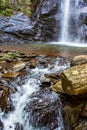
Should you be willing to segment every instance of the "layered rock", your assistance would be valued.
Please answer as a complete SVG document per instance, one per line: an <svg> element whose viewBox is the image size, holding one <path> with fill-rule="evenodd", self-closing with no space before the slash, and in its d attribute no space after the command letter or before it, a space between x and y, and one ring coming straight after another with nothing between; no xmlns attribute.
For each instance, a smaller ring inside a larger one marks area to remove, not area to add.
<svg viewBox="0 0 87 130"><path fill-rule="evenodd" d="M22 13L17 14L11 17L4 17L0 16L0 22L1 20L0 29L0 43L29 43L31 41L52 41L56 39L57 37L57 31L56 24L58 20L56 16L58 7L58 1L54 0L50 0L46 1L41 0L38 4L32 15L32 17L30 18L24 14Z"/></svg>

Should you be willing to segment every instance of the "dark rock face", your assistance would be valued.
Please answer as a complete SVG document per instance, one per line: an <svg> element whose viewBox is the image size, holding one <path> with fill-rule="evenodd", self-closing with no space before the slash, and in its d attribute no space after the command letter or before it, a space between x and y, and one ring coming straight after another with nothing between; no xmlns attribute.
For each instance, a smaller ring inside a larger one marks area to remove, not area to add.
<svg viewBox="0 0 87 130"><path fill-rule="evenodd" d="M33 22L31 22L30 18L22 13L20 13L20 14L12 16L11 18L6 18L8 19L4 18L0 19L2 20L2 25L1 23L0 30L1 34L0 35L1 35L0 40L1 43L6 43L4 42L9 43L22 43L27 42L27 40L31 41L29 40L31 35L31 37L33 37L31 33L32 33L31 30L33 26Z"/></svg>
<svg viewBox="0 0 87 130"><path fill-rule="evenodd" d="M87 42L87 1L85 0L84 0L79 3L80 7L80 9L79 14L80 12L79 19L79 27L78 31L80 36L80 40L86 42Z"/></svg>
<svg viewBox="0 0 87 130"><path fill-rule="evenodd" d="M56 39L57 31L56 24L57 20L56 18L58 2L55 0L41 0L37 6L37 7L34 13L32 15L34 16L31 19L27 16L22 13L15 15L11 17L7 17L7 18L0 16L0 43L29 43L31 41L54 41L52 40Z"/></svg>
<svg viewBox="0 0 87 130"><path fill-rule="evenodd" d="M16 123L15 130L23 130L23 126L19 123Z"/></svg>
<svg viewBox="0 0 87 130"><path fill-rule="evenodd" d="M0 121L0 130L3 130L3 124L1 120Z"/></svg>
<svg viewBox="0 0 87 130"><path fill-rule="evenodd" d="M31 125L35 128L41 128L41 129L42 130L42 128L44 128L47 130L53 130L58 127L58 118L57 120L58 113L58 109L59 105L58 100L58 95L56 93L52 92L51 92L49 88L41 88L43 89L39 89L41 90L37 92L32 94L31 98L34 100L32 100L28 103L27 104L24 109L24 111L28 113L30 115L29 118L29 122L27 123L33 124Z"/></svg>

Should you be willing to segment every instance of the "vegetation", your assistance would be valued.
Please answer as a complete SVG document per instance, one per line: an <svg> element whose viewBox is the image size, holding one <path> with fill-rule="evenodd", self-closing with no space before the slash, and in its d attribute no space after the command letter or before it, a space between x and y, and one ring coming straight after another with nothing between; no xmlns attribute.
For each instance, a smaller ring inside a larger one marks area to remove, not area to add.
<svg viewBox="0 0 87 130"><path fill-rule="evenodd" d="M0 14L8 16L10 16L14 13L19 12L23 12L30 16L31 15L32 5L34 3L36 3L34 2L38 0L0 0Z"/></svg>

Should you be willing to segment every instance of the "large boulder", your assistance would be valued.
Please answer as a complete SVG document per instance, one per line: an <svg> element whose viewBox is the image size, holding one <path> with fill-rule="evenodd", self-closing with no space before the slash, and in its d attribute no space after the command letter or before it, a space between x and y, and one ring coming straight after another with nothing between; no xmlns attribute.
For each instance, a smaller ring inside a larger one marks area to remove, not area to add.
<svg viewBox="0 0 87 130"><path fill-rule="evenodd" d="M33 124L31 125L35 128L32 129L39 128L42 130L43 128L47 130L55 130L53 129L58 128L58 110L59 106L58 95L56 93L52 92L51 92L49 88L41 88L43 89L39 89L41 90L37 92L32 94L31 99L33 100L29 100L26 105L24 109L24 111L25 115L23 115L25 119L25 122L28 124ZM27 120L28 122L26 122L26 118L29 117L29 122L28 119Z"/></svg>
<svg viewBox="0 0 87 130"><path fill-rule="evenodd" d="M82 64L84 65L80 65L72 67L71 68L64 71L61 76L62 78L62 86L65 93L71 95L78 95L82 94L87 93L87 64Z"/></svg>

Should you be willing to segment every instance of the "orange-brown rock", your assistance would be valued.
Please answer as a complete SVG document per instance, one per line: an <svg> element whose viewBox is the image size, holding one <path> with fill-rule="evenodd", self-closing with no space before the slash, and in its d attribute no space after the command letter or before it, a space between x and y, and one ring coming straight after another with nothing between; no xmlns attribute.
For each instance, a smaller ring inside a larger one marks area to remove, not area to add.
<svg viewBox="0 0 87 130"><path fill-rule="evenodd" d="M0 98L0 106L3 112L4 111L5 111L7 107L8 101L9 92L9 88L5 88L5 90L4 88Z"/></svg>

